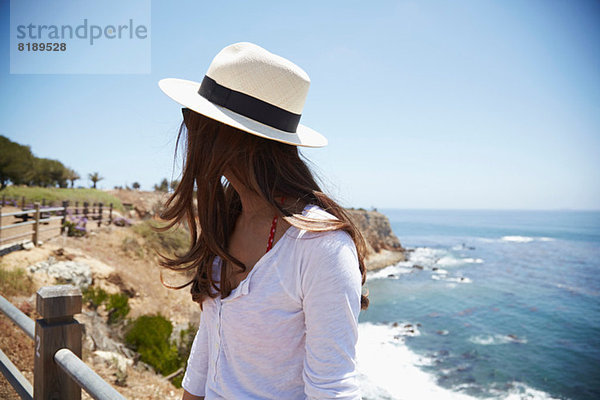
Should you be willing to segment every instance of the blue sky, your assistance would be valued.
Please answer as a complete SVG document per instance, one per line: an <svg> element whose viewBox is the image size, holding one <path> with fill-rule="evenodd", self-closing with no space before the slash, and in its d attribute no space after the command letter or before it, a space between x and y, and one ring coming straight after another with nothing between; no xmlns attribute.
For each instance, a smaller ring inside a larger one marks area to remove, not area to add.
<svg viewBox="0 0 600 400"><path fill-rule="evenodd" d="M30 145L37 156L58 159L84 176L96 170L105 178L98 186L105 188L139 182L147 190L164 177L178 176L177 166L173 169L173 156L181 108L158 89L157 81L168 76L201 81L213 57L226 45L241 41L251 41L300 65L312 79L301 122L329 137L329 147L303 150L321 176L326 190L347 206L389 208L526 209L600 209L600 1L507 1L405 1L257 2L153 1L151 7L151 74L9 74L9 1L0 0L1 16L0 111L0 133L19 143ZM64 15L76 18L79 11L69 8ZM85 178L76 183L90 185Z"/></svg>

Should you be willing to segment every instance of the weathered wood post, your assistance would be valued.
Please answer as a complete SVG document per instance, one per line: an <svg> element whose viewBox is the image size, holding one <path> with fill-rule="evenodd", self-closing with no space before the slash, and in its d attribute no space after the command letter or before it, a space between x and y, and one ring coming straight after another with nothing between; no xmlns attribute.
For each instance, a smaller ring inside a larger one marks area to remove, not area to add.
<svg viewBox="0 0 600 400"><path fill-rule="evenodd" d="M55 285L57 286L42 287L37 292L37 312L43 317L36 320L35 331L34 376L34 400L81 400L81 387L63 371L54 360L54 355L59 349L68 348L81 359L82 353L82 325L74 319L73 315L81 312L82 304L82 297L80 289L71 285Z"/></svg>
<svg viewBox="0 0 600 400"><path fill-rule="evenodd" d="M40 203L36 202L34 206L35 210L35 216L33 236L33 240L34 246L38 246L39 235L39 231L40 211Z"/></svg>
<svg viewBox="0 0 600 400"><path fill-rule="evenodd" d="M45 198L42 198L42 206L45 206L46 205L46 201Z"/></svg>
<svg viewBox="0 0 600 400"><path fill-rule="evenodd" d="M1 238L2 228L1 230L2 224L2 209L4 205L4 196L3 194L2 204L0 204L0 244L1 242Z"/></svg>
<svg viewBox="0 0 600 400"><path fill-rule="evenodd" d="M80 202L76 201L75 206L75 215L78 215L79 213L79 203Z"/></svg>
<svg viewBox="0 0 600 400"><path fill-rule="evenodd" d="M84 202L83 205L83 214L85 219L87 220L88 216L89 209L88 208L89 204L88 202ZM84 227L86 226L87 222L84 222Z"/></svg>
<svg viewBox="0 0 600 400"><path fill-rule="evenodd" d="M2 205L4 206L6 203L6 195L3 194L2 197Z"/></svg>
<svg viewBox="0 0 600 400"><path fill-rule="evenodd" d="M21 208L24 209L25 209L25 196L22 196L21 203Z"/></svg>
<svg viewBox="0 0 600 400"><path fill-rule="evenodd" d="M99 202L101 203L98 203L98 211L99 215L98 220L98 227L101 227L103 214L103 203Z"/></svg>
<svg viewBox="0 0 600 400"><path fill-rule="evenodd" d="M62 201L63 213L63 217L61 223L62 224L61 229L61 234L63 234L66 228L66 224L68 211L69 202L68 200L66 201Z"/></svg>
<svg viewBox="0 0 600 400"><path fill-rule="evenodd" d="M112 219L113 203L110 203L109 216L109 225L112 224L113 219Z"/></svg>

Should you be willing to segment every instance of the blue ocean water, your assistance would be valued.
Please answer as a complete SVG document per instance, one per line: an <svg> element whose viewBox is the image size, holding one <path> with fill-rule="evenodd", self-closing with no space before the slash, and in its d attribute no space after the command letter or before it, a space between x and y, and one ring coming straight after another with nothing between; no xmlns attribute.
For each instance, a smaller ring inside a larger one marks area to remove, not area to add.
<svg viewBox="0 0 600 400"><path fill-rule="evenodd" d="M511 211L381 210L389 217L394 231L405 248L411 249L408 261L369 274L366 286L369 291L371 303L368 310L360 312L358 364L364 399L598 399L600 392L600 211Z"/></svg>

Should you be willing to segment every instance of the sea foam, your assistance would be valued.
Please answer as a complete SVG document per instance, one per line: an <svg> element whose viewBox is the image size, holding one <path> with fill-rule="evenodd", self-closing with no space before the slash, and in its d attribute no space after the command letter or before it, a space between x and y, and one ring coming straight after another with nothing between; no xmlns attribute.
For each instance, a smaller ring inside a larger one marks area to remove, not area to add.
<svg viewBox="0 0 600 400"><path fill-rule="evenodd" d="M553 241L556 239L549 237L534 237L524 236L514 235L510 235L508 236L504 236L500 238L500 241L508 242L523 243L529 243L535 241L540 241L544 242Z"/></svg>
<svg viewBox="0 0 600 400"><path fill-rule="evenodd" d="M510 335L495 334L493 335L483 335L471 336L469 339L470 342L481 345L498 345L510 343L520 343L524 344L528 341L524 338L520 338L516 336Z"/></svg>
<svg viewBox="0 0 600 400"><path fill-rule="evenodd" d="M534 240L534 238L525 236L520 236L514 235L516 236L504 236L500 239L503 241L510 242L527 243L530 242Z"/></svg>
<svg viewBox="0 0 600 400"><path fill-rule="evenodd" d="M402 339L398 339L398 327L381 324L366 323L359 323L359 337L357 345L357 367L359 383L364 400L421 399L452 400L475 400L479 398L461 392L477 384L460 384L450 389L439 386L434 375L424 371L420 367L431 365L436 361L432 358L419 356L410 350ZM530 387L520 382L510 382L508 392L505 385L499 388L492 387L481 388L490 395L485 399L512 400L558 400L547 393ZM489 335L478 337L482 344L499 344L513 341L506 335ZM452 370L442 370L441 373L450 373Z"/></svg>
<svg viewBox="0 0 600 400"><path fill-rule="evenodd" d="M359 328L359 338L357 348L357 367L362 394L364 399L416 399L457 400L476 399L474 397L455 392L438 386L433 375L421 370L418 366L430 365L432 361L427 358L421 357L410 351L402 341L394 338L397 334L397 328L387 325L377 325L369 323L360 323Z"/></svg>

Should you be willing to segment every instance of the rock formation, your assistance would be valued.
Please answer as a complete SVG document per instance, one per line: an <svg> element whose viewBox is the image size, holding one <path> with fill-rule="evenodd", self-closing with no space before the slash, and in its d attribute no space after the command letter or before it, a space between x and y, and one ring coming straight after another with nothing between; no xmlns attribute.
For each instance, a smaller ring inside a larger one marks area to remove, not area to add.
<svg viewBox="0 0 600 400"><path fill-rule="evenodd" d="M367 243L367 250L366 265L368 270L373 270L382 268L405 260L405 250L398 239L393 232L388 218L383 214L376 211L367 211L363 209L346 209L349 215L362 233Z"/></svg>

